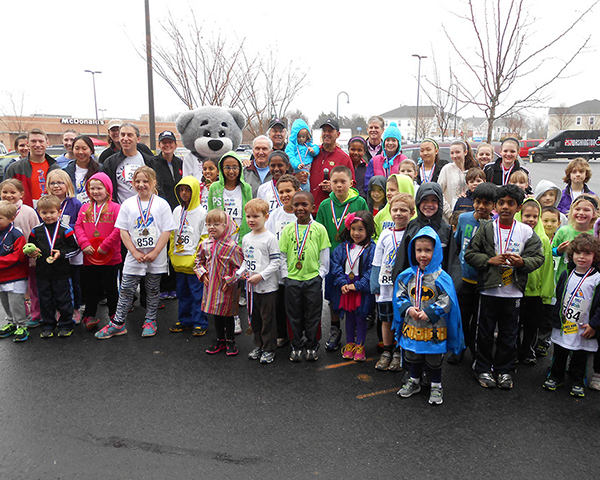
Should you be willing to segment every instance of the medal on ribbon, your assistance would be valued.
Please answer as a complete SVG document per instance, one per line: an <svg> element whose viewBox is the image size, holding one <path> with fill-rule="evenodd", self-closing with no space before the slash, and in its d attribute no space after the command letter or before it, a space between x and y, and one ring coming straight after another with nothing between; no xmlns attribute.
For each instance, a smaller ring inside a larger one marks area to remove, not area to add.
<svg viewBox="0 0 600 480"><path fill-rule="evenodd" d="M50 248L50 256L46 258L46 262L50 264L54 263L55 259L53 256L52 251L54 247L57 237L60 225L59 221L55 225L55 230L52 236L52 238L46 226L44 224L44 228L45 232Z"/></svg>
<svg viewBox="0 0 600 480"><path fill-rule="evenodd" d="M354 267L359 259L363 251L365 250L366 246L362 246L360 250L354 260L352 260L349 245L350 244L346 243L346 249L347 259L350 269L350 273L348 274L348 278L350 282L353 282L356 276L353 272Z"/></svg>
<svg viewBox="0 0 600 480"><path fill-rule="evenodd" d="M346 204L346 205L342 214L341 217L337 218L335 212L334 204L333 200L330 200L330 204L332 213L333 220L336 227L336 229L339 233L339 230L344 218L346 215L349 208L349 204Z"/></svg>
<svg viewBox="0 0 600 480"><path fill-rule="evenodd" d="M97 209L97 204L94 202L92 209L93 208L92 214L93 212L93 218L95 226L95 230L93 236L99 238L100 234L98 230L98 225L101 215L102 210L106 202L104 203Z"/></svg>
<svg viewBox="0 0 600 480"><path fill-rule="evenodd" d="M142 209L141 200L139 196L137 198L138 210L139 208L141 222L143 227L142 234L144 236L149 236L149 231L148 227L149 221L151 214L151 208L154 198L154 194L152 194L150 200L149 200L147 209L144 215L144 210Z"/></svg>
<svg viewBox="0 0 600 480"><path fill-rule="evenodd" d="M308 238L308 234L312 224L312 219L307 226L303 237L300 241L299 226L297 221L295 224L295 232L297 247L297 253L298 261L295 266L297 270L301 270L303 266L301 262L302 255Z"/></svg>

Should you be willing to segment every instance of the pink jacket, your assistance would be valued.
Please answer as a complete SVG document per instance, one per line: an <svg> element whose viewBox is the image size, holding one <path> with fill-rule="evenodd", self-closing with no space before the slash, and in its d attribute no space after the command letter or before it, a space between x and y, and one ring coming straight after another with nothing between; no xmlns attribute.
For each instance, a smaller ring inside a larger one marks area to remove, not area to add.
<svg viewBox="0 0 600 480"><path fill-rule="evenodd" d="M104 251L112 250L113 254L111 260L107 265L115 265L121 263L122 259L121 252L121 245L120 230L114 227L120 208L119 204L112 201L112 182L108 176L104 172L100 172L93 175L86 184L86 191L91 201L91 197L89 190L89 183L93 180L100 180L104 185L108 194L108 201L96 227L94 222L93 215L87 216L85 213L93 207L93 203L86 203L81 208L74 229L80 247L82 251L90 244L90 239L94 237L96 229L104 240L100 246ZM84 254L84 265L92 265L89 261L88 256Z"/></svg>
<svg viewBox="0 0 600 480"><path fill-rule="evenodd" d="M392 174L397 174L399 171L400 165L402 161L408 158L408 157L401 153L394 158L390 171L387 176L383 166L385 159L383 154L375 156L372 161L373 161L373 175L379 175L385 176L387 177Z"/></svg>

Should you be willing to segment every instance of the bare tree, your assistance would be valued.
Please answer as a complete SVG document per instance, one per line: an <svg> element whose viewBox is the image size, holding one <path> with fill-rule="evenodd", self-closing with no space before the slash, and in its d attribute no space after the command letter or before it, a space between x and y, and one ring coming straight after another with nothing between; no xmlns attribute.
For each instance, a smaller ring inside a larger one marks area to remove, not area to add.
<svg viewBox="0 0 600 480"><path fill-rule="evenodd" d="M565 130L570 128L572 122L572 118L569 111L569 107L565 103L561 103L559 107L554 108L551 121L552 121L554 127L558 130Z"/></svg>
<svg viewBox="0 0 600 480"><path fill-rule="evenodd" d="M417 138L421 138L420 139L428 137L431 135L431 131L436 123L435 117L419 115L418 119L417 134ZM416 116L411 119L413 125L415 125L417 120Z"/></svg>
<svg viewBox="0 0 600 480"><path fill-rule="evenodd" d="M506 118L506 124L510 135L514 136L519 139L522 139L528 128L527 118L523 114L519 113L514 113Z"/></svg>
<svg viewBox="0 0 600 480"><path fill-rule="evenodd" d="M566 60L557 60L551 56L552 49L567 37L599 1L596 0L572 22L559 29L554 35L539 42L540 46L531 46L537 44L533 40L536 20L524 7L525 0L487 0L480 2L467 0L468 12L455 15L467 23L472 35L468 42L468 46L475 45L475 58L469 56L470 48L462 48L448 30L443 27L447 38L466 69L464 74L457 74L458 93L459 101L476 106L484 113L488 121L487 137L490 142L495 121L539 104L547 99L544 95L545 89L553 82L561 77L577 56L585 50L590 40L590 36L574 47ZM544 71L542 66L551 68L550 74L540 79L540 71ZM518 95L512 90L518 86L524 92ZM473 88L468 79L474 80L478 88ZM449 89L441 88L450 94ZM466 29L460 29L462 35Z"/></svg>
<svg viewBox="0 0 600 480"><path fill-rule="evenodd" d="M308 125L310 125L308 118L301 110L297 109L296 110L289 112L286 113L286 119L290 128L293 123L296 119L300 119L304 120L307 124Z"/></svg>
<svg viewBox="0 0 600 480"><path fill-rule="evenodd" d="M22 91L19 98L15 98L14 92L5 91L6 102L2 102L4 104L0 109L1 116L0 121L5 127L8 132L12 132L23 133L28 131L33 126L33 117L24 115L25 105L25 92Z"/></svg>
<svg viewBox="0 0 600 480"><path fill-rule="evenodd" d="M548 123L546 119L542 117L535 117L530 121L531 127L529 138L542 139L547 137L548 129Z"/></svg>

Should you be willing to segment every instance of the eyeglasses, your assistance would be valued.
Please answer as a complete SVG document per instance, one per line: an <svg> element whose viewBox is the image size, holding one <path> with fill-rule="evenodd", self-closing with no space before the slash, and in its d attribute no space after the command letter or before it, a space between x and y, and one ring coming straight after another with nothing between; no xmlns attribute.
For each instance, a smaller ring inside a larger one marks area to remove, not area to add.
<svg viewBox="0 0 600 480"><path fill-rule="evenodd" d="M207 229L217 228L218 227L226 224L221 223L217 223L215 224L206 224Z"/></svg>
<svg viewBox="0 0 600 480"><path fill-rule="evenodd" d="M240 169L239 167L235 166L225 166L224 165L223 170L234 171L239 171Z"/></svg>
<svg viewBox="0 0 600 480"><path fill-rule="evenodd" d="M65 182L60 181L57 181L49 183L49 186L60 186L65 185Z"/></svg>

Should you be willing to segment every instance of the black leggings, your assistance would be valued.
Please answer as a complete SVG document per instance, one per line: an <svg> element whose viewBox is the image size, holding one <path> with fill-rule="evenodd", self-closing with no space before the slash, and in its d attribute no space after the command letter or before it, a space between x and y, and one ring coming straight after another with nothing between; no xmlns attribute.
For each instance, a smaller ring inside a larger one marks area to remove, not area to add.
<svg viewBox="0 0 600 480"><path fill-rule="evenodd" d="M217 333L217 339L223 340L221 339L234 340L234 316L224 316L214 315L216 335Z"/></svg>

